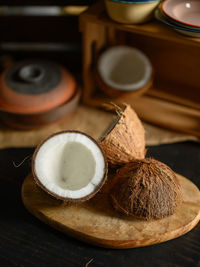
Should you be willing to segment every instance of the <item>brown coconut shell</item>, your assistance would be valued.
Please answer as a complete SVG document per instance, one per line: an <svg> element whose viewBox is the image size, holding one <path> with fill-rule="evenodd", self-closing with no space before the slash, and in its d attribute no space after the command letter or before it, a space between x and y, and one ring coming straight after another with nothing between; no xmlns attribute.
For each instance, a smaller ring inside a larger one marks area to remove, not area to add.
<svg viewBox="0 0 200 267"><path fill-rule="evenodd" d="M150 87L152 86L153 82L153 74L147 83L142 87L136 90L132 90L128 91L124 90L118 90L114 88L111 87L104 82L101 78L97 70L95 70L95 79L98 85L98 86L104 93L112 98L118 98L122 96L129 96L137 98L138 97L142 95L147 92Z"/></svg>
<svg viewBox="0 0 200 267"><path fill-rule="evenodd" d="M65 131L61 131L53 134L48 137L39 144L36 148L32 157L32 161L31 165L33 178L36 185L46 193L55 199L63 201L63 203L78 203L76 204L84 202L90 199L96 195L102 188L103 186L106 182L107 178L108 166L106 158L104 152L99 145L97 141L87 134L80 131L67 130ZM92 192L84 197L79 198L75 199L61 196L48 190L41 182L39 178L36 173L35 168L35 160L38 152L44 143L50 139L50 138L63 133L78 133L84 135L93 141L100 149L104 158L105 162L104 174L101 181L95 188Z"/></svg>
<svg viewBox="0 0 200 267"><path fill-rule="evenodd" d="M111 166L119 166L129 162L137 159L141 159L145 158L146 151L145 146L145 131L143 126L140 120L135 112L130 105L126 105L123 109L119 108L120 107L115 106L118 116L100 140L100 144L104 151L106 155L107 159Z"/></svg>
<svg viewBox="0 0 200 267"><path fill-rule="evenodd" d="M147 220L163 218L173 214L182 200L182 194L180 185L174 172L165 164L154 159L149 158L128 163L120 169L114 178L111 191L111 200L114 208L118 211L130 216L133 216Z"/></svg>

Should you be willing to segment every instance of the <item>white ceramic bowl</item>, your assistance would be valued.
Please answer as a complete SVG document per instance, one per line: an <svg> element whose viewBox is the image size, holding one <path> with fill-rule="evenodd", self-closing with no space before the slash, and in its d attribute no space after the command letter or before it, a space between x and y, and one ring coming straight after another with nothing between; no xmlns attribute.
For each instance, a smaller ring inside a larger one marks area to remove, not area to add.
<svg viewBox="0 0 200 267"><path fill-rule="evenodd" d="M127 46L115 46L108 49L100 55L97 64L97 68L98 74L104 83L112 88L116 90L127 92L138 90L144 87L148 84L152 77L152 66L149 60L145 54L138 49Z"/></svg>
<svg viewBox="0 0 200 267"><path fill-rule="evenodd" d="M181 24L193 27L197 27L200 28L200 1L198 0L165 0L162 4L161 8L162 10L165 14L167 16L171 19Z"/></svg>
<svg viewBox="0 0 200 267"><path fill-rule="evenodd" d="M105 0L106 9L108 14L111 19L120 23L131 24L139 24L144 23L150 20L153 16L154 11L158 4L159 4L160 0L149 1L145 2L145 1L135 3L131 2L124 2L109 0Z"/></svg>
<svg viewBox="0 0 200 267"><path fill-rule="evenodd" d="M172 21L169 21L165 15L162 11L161 9L156 9L155 14L155 18L163 23L168 26L172 28L179 33L183 34L183 35L191 37L200 38L200 30L192 29L177 25L172 23Z"/></svg>

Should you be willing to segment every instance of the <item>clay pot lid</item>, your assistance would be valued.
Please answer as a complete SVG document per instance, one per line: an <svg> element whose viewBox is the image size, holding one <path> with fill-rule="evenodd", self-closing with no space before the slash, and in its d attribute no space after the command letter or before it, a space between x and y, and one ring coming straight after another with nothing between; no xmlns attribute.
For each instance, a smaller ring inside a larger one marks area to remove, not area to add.
<svg viewBox="0 0 200 267"><path fill-rule="evenodd" d="M54 63L48 61L32 60L17 63L8 69L5 70L0 77L0 109L8 112L20 114L33 114L47 111L57 107L68 101L73 95L75 91L76 87L76 83L74 78L67 70L60 66Z"/></svg>

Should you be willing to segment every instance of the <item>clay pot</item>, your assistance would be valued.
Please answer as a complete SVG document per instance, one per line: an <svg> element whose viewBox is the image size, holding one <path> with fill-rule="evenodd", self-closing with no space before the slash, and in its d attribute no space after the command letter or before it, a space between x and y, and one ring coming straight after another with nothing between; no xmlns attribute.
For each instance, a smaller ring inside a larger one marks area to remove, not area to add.
<svg viewBox="0 0 200 267"><path fill-rule="evenodd" d="M77 89L76 83L74 77L64 68L54 63L46 61L39 61L34 60L30 61L25 61L14 64L13 66L5 70L0 77L0 118L8 125L16 128L27 129L44 126L57 121L61 119L71 112L77 105L80 97L80 90Z"/></svg>

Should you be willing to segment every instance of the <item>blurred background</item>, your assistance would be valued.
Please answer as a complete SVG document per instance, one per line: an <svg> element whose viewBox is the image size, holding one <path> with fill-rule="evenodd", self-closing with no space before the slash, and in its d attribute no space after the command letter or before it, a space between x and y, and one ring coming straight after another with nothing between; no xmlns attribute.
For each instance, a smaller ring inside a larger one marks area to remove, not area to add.
<svg viewBox="0 0 200 267"><path fill-rule="evenodd" d="M59 62L73 72L81 72L81 34L78 28L78 15L89 7L88 6L97 1L94 0L66 0L68 1L59 0L55 1L51 0L36 1L30 0L19 0L16 7L16 1L8 0L6 1L0 1L0 30L1 34L0 41L0 63L1 71L10 61L20 59L36 57L53 60Z"/></svg>

